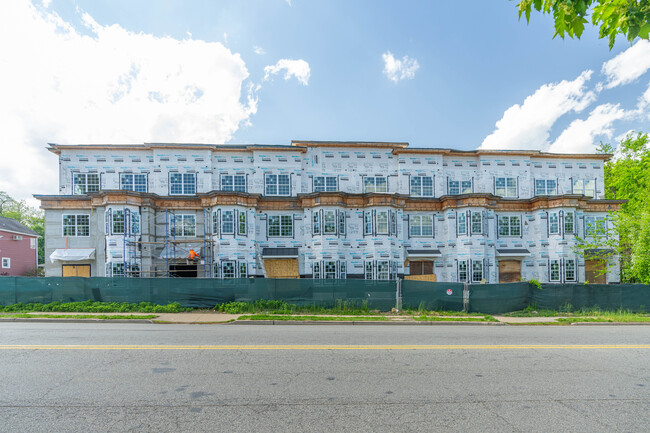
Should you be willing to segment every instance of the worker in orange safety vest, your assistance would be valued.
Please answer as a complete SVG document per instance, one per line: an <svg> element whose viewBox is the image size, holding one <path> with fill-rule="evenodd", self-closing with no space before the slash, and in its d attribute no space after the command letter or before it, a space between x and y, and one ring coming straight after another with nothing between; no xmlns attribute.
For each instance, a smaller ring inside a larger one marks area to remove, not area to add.
<svg viewBox="0 0 650 433"><path fill-rule="evenodd" d="M194 251L193 249L190 249L189 255L189 259L195 261L199 259L200 258L199 254Z"/></svg>

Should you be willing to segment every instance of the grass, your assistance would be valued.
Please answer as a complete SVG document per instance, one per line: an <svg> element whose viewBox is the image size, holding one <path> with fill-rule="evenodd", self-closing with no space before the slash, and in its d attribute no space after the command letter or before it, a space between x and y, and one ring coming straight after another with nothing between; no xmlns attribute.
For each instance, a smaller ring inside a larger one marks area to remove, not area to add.
<svg viewBox="0 0 650 433"><path fill-rule="evenodd" d="M379 311L370 309L367 301L360 302L344 300L337 300L333 307L326 307L314 305L306 305L302 306L288 303L284 301L270 300L259 300L254 302L231 302L218 304L214 307L216 311L232 314L254 313L277 314L288 314L305 313L338 315L342 314L349 315L365 315L377 313Z"/></svg>
<svg viewBox="0 0 650 433"><path fill-rule="evenodd" d="M265 314L255 314L249 315L240 316L238 320L265 320L288 321L387 321L388 319L384 316L356 316L352 317L338 316L323 316L301 315L287 315Z"/></svg>
<svg viewBox="0 0 650 433"><path fill-rule="evenodd" d="M414 320L419 321L443 321L466 322L498 322L498 320L491 316L487 315L480 315L480 317L463 317L451 316L422 315L418 316L413 316Z"/></svg>
<svg viewBox="0 0 650 433"><path fill-rule="evenodd" d="M141 319L152 319L158 316L156 315L96 315L76 314L72 315L42 314L37 314L19 313L17 314L4 314L0 315L0 318L42 318L65 319L90 319L113 320L124 319L128 320Z"/></svg>
<svg viewBox="0 0 650 433"><path fill-rule="evenodd" d="M72 302L68 303L54 302L46 304L38 303L16 304L4 306L0 306L0 312L84 312L99 313L122 312L161 313L173 313L191 311L191 308L183 308L180 304L176 302L165 305L158 305L147 302L135 303L99 302L95 301L86 301L82 302Z"/></svg>

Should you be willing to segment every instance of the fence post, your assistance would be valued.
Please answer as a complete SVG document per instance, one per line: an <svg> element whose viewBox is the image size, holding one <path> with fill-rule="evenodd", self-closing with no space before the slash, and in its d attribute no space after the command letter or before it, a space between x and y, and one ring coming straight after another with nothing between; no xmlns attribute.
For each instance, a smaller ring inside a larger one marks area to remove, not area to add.
<svg viewBox="0 0 650 433"><path fill-rule="evenodd" d="M398 278L396 281L396 312L398 313L401 311L402 303L401 279Z"/></svg>
<svg viewBox="0 0 650 433"><path fill-rule="evenodd" d="M463 296L463 312L468 312L469 310L469 285L468 283L464 283Z"/></svg>

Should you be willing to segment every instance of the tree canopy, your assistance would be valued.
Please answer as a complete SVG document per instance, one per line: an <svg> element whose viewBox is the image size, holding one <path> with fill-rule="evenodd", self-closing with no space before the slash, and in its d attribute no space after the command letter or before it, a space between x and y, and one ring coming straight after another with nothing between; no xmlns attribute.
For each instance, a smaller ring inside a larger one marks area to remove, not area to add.
<svg viewBox="0 0 650 433"><path fill-rule="evenodd" d="M44 263L44 220L43 211L29 206L25 201L18 201L14 199L5 192L0 190L0 216L15 219L36 232L40 236L38 240L38 259L39 263Z"/></svg>
<svg viewBox="0 0 650 433"><path fill-rule="evenodd" d="M591 14L591 24L599 27L599 38L607 38L611 51L617 35L623 34L631 44L638 37L644 39L649 39L650 29L650 0L522 0L517 4L520 20L522 15L526 16L526 21L530 22L531 11L535 10L544 14L552 14L555 22L555 32L553 38L558 35L562 38L566 36L580 38L588 21L587 17Z"/></svg>

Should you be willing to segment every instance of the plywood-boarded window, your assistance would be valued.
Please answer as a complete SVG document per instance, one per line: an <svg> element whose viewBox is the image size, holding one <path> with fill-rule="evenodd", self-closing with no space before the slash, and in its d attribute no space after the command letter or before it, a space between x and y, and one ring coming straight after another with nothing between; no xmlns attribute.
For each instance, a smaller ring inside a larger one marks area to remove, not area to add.
<svg viewBox="0 0 650 433"><path fill-rule="evenodd" d="M62 277L91 277L91 268L90 264L84 264L82 265L62 265Z"/></svg>

